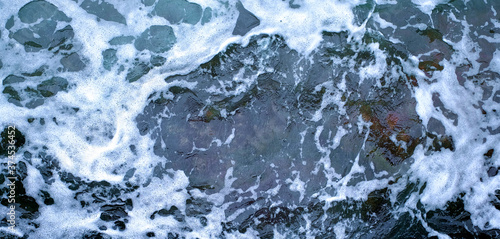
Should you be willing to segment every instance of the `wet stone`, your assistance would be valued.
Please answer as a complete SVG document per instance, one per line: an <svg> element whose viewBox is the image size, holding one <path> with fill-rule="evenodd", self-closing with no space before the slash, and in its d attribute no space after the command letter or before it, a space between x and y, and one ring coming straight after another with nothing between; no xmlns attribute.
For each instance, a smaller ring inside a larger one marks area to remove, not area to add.
<svg viewBox="0 0 500 239"><path fill-rule="evenodd" d="M25 50L29 52L32 51L38 51L43 48L43 45L46 41L46 39L40 38L36 38L32 30L25 28L23 28L13 34L12 37L13 38L21 44L25 45Z"/></svg>
<svg viewBox="0 0 500 239"><path fill-rule="evenodd" d="M72 27L68 25L61 29L56 31L57 22L52 20L42 20L42 21L28 28L23 28L19 30L12 34L12 38L24 46L26 52L34 52L39 51L43 49L48 49L50 50L56 47L61 45L74 37L74 33Z"/></svg>
<svg viewBox="0 0 500 239"><path fill-rule="evenodd" d="M95 231L89 231L82 235L82 239L112 239L112 237L106 234Z"/></svg>
<svg viewBox="0 0 500 239"><path fill-rule="evenodd" d="M25 23L35 23L39 18L46 19L52 19L58 21L63 21L68 22L72 20L66 16L62 11L59 11L57 7L50 3L42 0L40 1L33 1L28 3L21 8L18 13L20 20Z"/></svg>
<svg viewBox="0 0 500 239"><path fill-rule="evenodd" d="M438 120L434 118L430 118L428 123L427 126L427 130L430 132L434 132L440 135L444 135L445 133L445 128L443 124Z"/></svg>
<svg viewBox="0 0 500 239"><path fill-rule="evenodd" d="M453 139L451 136L445 135L436 135L429 133L428 132L428 136L431 141L429 148L430 151L440 151L444 149L448 149L452 151L454 151L455 147L454 144Z"/></svg>
<svg viewBox="0 0 500 239"><path fill-rule="evenodd" d="M37 89L43 97L50 97L55 95L60 91L64 91L66 90L68 86L68 82L66 79L59 77L54 77L52 78L44 81L37 86Z"/></svg>
<svg viewBox="0 0 500 239"><path fill-rule="evenodd" d="M301 7L300 4L294 3L296 0L289 0L289 7L293 9L297 9Z"/></svg>
<svg viewBox="0 0 500 239"><path fill-rule="evenodd" d="M433 93L432 98L434 107L439 108L442 112L445 117L453 121L453 123L456 127L458 124L458 115L449 109L448 109L445 107L443 102L441 101L439 93Z"/></svg>
<svg viewBox="0 0 500 239"><path fill-rule="evenodd" d="M126 226L124 222L122 221L115 221L114 224L113 229L121 231L124 231L126 228Z"/></svg>
<svg viewBox="0 0 500 239"><path fill-rule="evenodd" d="M33 109L44 104L44 99L40 99L40 98L38 99L34 99L26 103L26 108L31 109Z"/></svg>
<svg viewBox="0 0 500 239"><path fill-rule="evenodd" d="M129 69L129 72L127 73L126 80L130 82L134 82L138 80L143 76L147 74L151 69L151 68L148 64L140 62L140 63L135 64L133 68Z"/></svg>
<svg viewBox="0 0 500 239"><path fill-rule="evenodd" d="M167 51L171 49L177 40L173 31L173 30L170 26L166 26L154 25L144 31L140 36L134 43L135 48L140 51L144 50L148 50L155 53L162 53Z"/></svg>
<svg viewBox="0 0 500 239"><path fill-rule="evenodd" d="M201 17L203 12L201 6L195 3L190 2L185 0L159 0L154 9L153 14L164 18L170 22L171 24L175 24L186 23L194 25L199 21Z"/></svg>
<svg viewBox="0 0 500 239"><path fill-rule="evenodd" d="M16 152L25 144L26 140L24 135L16 128L9 127L5 127L3 131L0 134L1 138L0 145L0 155L4 156L8 156L8 147L12 145L11 143L14 142L13 146L15 146L15 150L14 151Z"/></svg>
<svg viewBox="0 0 500 239"><path fill-rule="evenodd" d="M10 86L6 86L3 90L2 93L6 95L7 97L7 101L18 106L22 106L21 103L21 97L14 87Z"/></svg>
<svg viewBox="0 0 500 239"><path fill-rule="evenodd" d="M135 168L131 168L133 169L129 169L126 173L123 180L126 181L128 181L134 174L136 170Z"/></svg>
<svg viewBox="0 0 500 239"><path fill-rule="evenodd" d="M414 7L412 2L406 1L400 1L395 4L387 5L377 5L374 11L378 12L381 18L396 25L398 28L393 31L389 30L384 31L385 37L396 37L402 41L401 46L414 55L420 55L431 51L435 49L445 55L446 58L449 58L453 51L450 46L442 41L443 35L439 29L428 28L424 30L417 28L417 24L430 26L434 25L429 15L425 14L418 9ZM409 24L414 25L409 27L402 27ZM461 37L462 33L456 33ZM446 24L450 23L446 20Z"/></svg>
<svg viewBox="0 0 500 239"><path fill-rule="evenodd" d="M60 61L61 63L67 71L74 72L80 71L85 68L86 65L83 62L78 54L79 53L71 53L70 55L63 57Z"/></svg>
<svg viewBox="0 0 500 239"><path fill-rule="evenodd" d="M212 9L209 7L208 7L203 11L203 15L201 19L201 24L203 25L207 23L211 20L212 16Z"/></svg>
<svg viewBox="0 0 500 239"><path fill-rule="evenodd" d="M205 199L192 198L187 200L186 201L186 206L185 213L186 211L186 216L191 217L191 216L208 215L211 211L213 204L205 200Z"/></svg>
<svg viewBox="0 0 500 239"><path fill-rule="evenodd" d="M200 224L204 227L206 227L208 224L208 219L205 217L201 217L199 218Z"/></svg>
<svg viewBox="0 0 500 239"><path fill-rule="evenodd" d="M2 93L6 95L9 102L21 107L24 106L31 109L43 105L44 101L43 97L38 90L28 87L21 89L17 83L22 82L25 80L23 77L20 77L11 75L4 79L4 84L8 85L4 89Z"/></svg>
<svg viewBox="0 0 500 239"><path fill-rule="evenodd" d="M19 17L23 23L29 23L27 24L20 24L21 28L15 32L12 32L8 35L24 46L25 51L30 52L36 52L45 49L52 50L52 49L61 45L74 37L73 29L70 25L66 25L63 29L57 29L57 25L61 25L61 22L69 22L72 20L60 11L53 4L43 1L33 1L23 6L19 11ZM12 29L15 23L14 18L12 17L6 23L6 29Z"/></svg>
<svg viewBox="0 0 500 239"><path fill-rule="evenodd" d="M100 219L104 221L114 221L128 216L128 215L125 209L125 205L121 204L117 204L119 205L105 205L100 208L102 212L100 216Z"/></svg>
<svg viewBox="0 0 500 239"><path fill-rule="evenodd" d="M487 172L489 177L493 177L497 175L498 173L499 168L497 167L490 167Z"/></svg>
<svg viewBox="0 0 500 239"><path fill-rule="evenodd" d="M500 90L497 90L494 94L492 99L494 99L492 100L498 103L500 103Z"/></svg>
<svg viewBox="0 0 500 239"><path fill-rule="evenodd" d="M115 49L107 49L102 52L103 60L103 67L107 70L109 71L117 62L118 61L118 57L116 56L117 50Z"/></svg>
<svg viewBox="0 0 500 239"><path fill-rule="evenodd" d="M48 70L48 66L47 65L43 65L41 66L33 72L31 73L22 73L23 76L32 77L36 76L40 76L44 73L47 68Z"/></svg>
<svg viewBox="0 0 500 239"><path fill-rule="evenodd" d="M54 204L54 200L47 191L42 190L40 191L41 195L41 196L44 201L43 201L45 205L52 205Z"/></svg>
<svg viewBox="0 0 500 239"><path fill-rule="evenodd" d="M406 81L396 82L384 91L373 90L373 82L368 82L360 88L358 78L346 76L348 91L357 93L344 97L348 117L340 115L337 106L331 104L322 111L322 119L318 122L309 121L315 112L320 109L324 98L333 95L337 79L344 74L346 69L335 67L341 73L332 71L330 48L321 48L312 56L314 61L322 64L297 64L299 55L287 47L282 38L263 35L252 38L247 46L231 45L189 74L167 77L166 82L186 81L199 83L196 87L173 86L166 90L157 92L150 97L150 102L136 119L141 135L149 133L155 142L153 149L155 154L168 159L164 167L187 172L190 187L206 192L216 192L223 188L225 174L229 167L233 167L233 188L245 190L258 184L255 192L257 196L294 205L310 202L311 196L327 184L321 173L314 175L316 163L309 160L323 157L317 149L316 138L322 147L329 147L338 128L348 122L355 125L359 116L372 123L371 134L366 144L366 155L360 153L364 146L365 134L358 134L358 129L349 130L351 138L343 137L339 147L329 153L330 161L336 172L347 173L352 166L344 159L353 159L360 155L360 164L367 165L376 160L377 164L392 168L388 175L403 168L398 165L412 155L413 151L422 139L423 128L415 110L416 103L406 85ZM224 200L230 204L225 213L230 215L240 209L250 208L232 221L235 230L261 226L252 224L252 219L261 220L267 227L259 231L266 235L274 230L273 217L291 224L297 221L287 219L279 212L260 211L258 215L252 216L261 208L270 208L265 200L243 200L237 202L239 194L226 196ZM300 177L310 180L306 188L303 201L299 201L299 193L290 191L288 187L281 187L275 197L265 193L278 186L277 181L286 180L292 170L300 171ZM244 91L235 95L228 94L208 93L202 89L220 87L223 82L227 91L232 93L238 85L233 76L241 73L246 77L256 79ZM193 200L186 203L185 216L200 218L209 213L210 205ZM344 48L350 48L347 38L339 34L332 34L324 40ZM253 65L244 62L262 60L263 68L272 68L273 72L264 73ZM235 132L229 147L223 144L234 128ZM317 137L314 129L319 124L325 127ZM298 74L302 80L298 85L294 81L294 74ZM222 146L215 146L214 138L222 140ZM383 214L383 210L373 206L373 210ZM304 68L303 74L294 70L300 67ZM377 160L371 150L382 156ZM193 150L193 145L207 150ZM165 95L173 95L174 99L166 99ZM166 214L170 210L164 209L159 214ZM282 208L283 212L294 210ZM399 144L392 141L395 136Z"/></svg>
<svg viewBox="0 0 500 239"><path fill-rule="evenodd" d="M23 77L14 75L10 75L6 77L3 81L3 85L15 84L17 83L24 82L26 79Z"/></svg>
<svg viewBox="0 0 500 239"><path fill-rule="evenodd" d="M67 45L61 45L65 43L66 43L74 37L74 33L73 28L69 25L65 27L59 30L58 30L53 34L51 43L49 46L49 50L58 46L61 46L61 49L66 50L70 50L72 46L71 44Z"/></svg>
<svg viewBox="0 0 500 239"><path fill-rule="evenodd" d="M368 2L365 4L359 5L354 8L353 11L353 12L355 16L355 21L357 25L359 25L363 24L368 17L373 7L373 3L372 2Z"/></svg>
<svg viewBox="0 0 500 239"><path fill-rule="evenodd" d="M33 219L37 217L38 217L38 212L39 206L35 199L32 197L25 194L23 194L18 197L19 199L20 208L24 210L24 211L20 217L20 218L24 218ZM21 184L21 182L18 183Z"/></svg>
<svg viewBox="0 0 500 239"><path fill-rule="evenodd" d="M73 174L65 172L61 172L60 175L61 181L67 184L69 189L74 191L80 188L80 187L83 183L80 177L75 177Z"/></svg>
<svg viewBox="0 0 500 239"><path fill-rule="evenodd" d="M115 7L111 4L107 2L100 0L84 0L80 6L83 9L90 14L92 14L102 19L107 21L111 21L124 24L126 25L126 21L123 15L119 13Z"/></svg>
<svg viewBox="0 0 500 239"><path fill-rule="evenodd" d="M14 33L12 37L21 44L24 45L26 52L38 51L44 48L48 48L50 40L45 34L41 34L39 38L35 37L35 32L26 28L24 28ZM35 27L35 31L40 31L47 32L50 30L55 30L56 23L52 21L44 21L39 24ZM51 29L39 29L45 27Z"/></svg>
<svg viewBox="0 0 500 239"><path fill-rule="evenodd" d="M178 222L183 222L185 217L181 212L176 206L172 206L169 210L163 209L162 209L157 212L159 216L165 217L169 216L173 216L175 220L180 221Z"/></svg>
<svg viewBox="0 0 500 239"><path fill-rule="evenodd" d="M177 233L173 233L169 232L168 235L168 237L166 238L171 239L179 239L179 235Z"/></svg>
<svg viewBox="0 0 500 239"><path fill-rule="evenodd" d="M150 62L153 66L158 67L162 65L166 62L166 58L165 58L161 56L152 56L150 60Z"/></svg>
<svg viewBox="0 0 500 239"><path fill-rule="evenodd" d="M154 4L156 0L141 0L142 3L146 6L150 6L154 5Z"/></svg>
<svg viewBox="0 0 500 239"><path fill-rule="evenodd" d="M430 17L423 13L418 9L412 6L414 3L407 1L402 1L395 4L379 5L376 6L375 11L378 12L381 18L398 26L398 27L402 27L408 24L424 23L425 24L430 23Z"/></svg>
<svg viewBox="0 0 500 239"><path fill-rule="evenodd" d="M438 63L439 62L431 61L423 61L418 64L419 69L420 69L427 72L430 71L441 71L445 68Z"/></svg>
<svg viewBox="0 0 500 239"><path fill-rule="evenodd" d="M470 214L468 211L464 210L464 204L463 200L460 196L456 201L448 202L445 208L433 210L426 213L425 217L426 215L428 225L434 229L446 234L452 238L495 238L494 234L498 235L498 230L488 231L480 231L475 229L471 230L474 227L471 221Z"/></svg>
<svg viewBox="0 0 500 239"><path fill-rule="evenodd" d="M417 30L417 34L418 33L421 35L426 36L430 39L429 40L431 43L436 40L443 40L443 35L439 30L432 28L428 28L424 30Z"/></svg>
<svg viewBox="0 0 500 239"><path fill-rule="evenodd" d="M114 45L122 45L129 44L133 42L135 38L132 36L119 36L112 38L109 42L109 44Z"/></svg>
<svg viewBox="0 0 500 239"><path fill-rule="evenodd" d="M491 159L493 155L494 151L494 149L489 149L484 155L485 158L487 159Z"/></svg>
<svg viewBox="0 0 500 239"><path fill-rule="evenodd" d="M23 219L36 219L39 215L39 205L34 198L26 194L26 190L22 181L15 180L10 182L15 184L15 192L16 212L16 217ZM1 204L7 206L8 204L6 197L1 199Z"/></svg>
<svg viewBox="0 0 500 239"><path fill-rule="evenodd" d="M443 33L444 38L453 42L457 42L461 40L462 36L462 26L460 22L450 21L450 14L453 14L454 10L453 6L446 4L441 4L434 9L432 16L434 24L437 29L438 30Z"/></svg>
<svg viewBox="0 0 500 239"><path fill-rule="evenodd" d="M14 26L14 16L11 16L7 21L5 25L5 28L8 30Z"/></svg>
<svg viewBox="0 0 500 239"><path fill-rule="evenodd" d="M383 96L381 91L379 96L384 102L391 106L385 106L384 103L366 102L361 103L359 110L364 120L373 123L370 127L370 141L373 141L376 145L373 152L377 149L384 158L393 165L399 164L408 158L412 156L413 152L417 146L422 140L422 126L414 107L410 107L415 104L414 100L409 98L407 93L398 99L394 96L390 98L390 94ZM393 142L391 137L395 137L398 143ZM401 144L406 144L406 147L402 147ZM402 104L408 104L406 107Z"/></svg>
<svg viewBox="0 0 500 239"><path fill-rule="evenodd" d="M232 34L235 35L239 35L243 36L244 35L252 29L260 25L260 20L252 13L246 9L244 7L240 1L236 5L238 12L239 10L239 15L236 24L235 28L233 30Z"/></svg>

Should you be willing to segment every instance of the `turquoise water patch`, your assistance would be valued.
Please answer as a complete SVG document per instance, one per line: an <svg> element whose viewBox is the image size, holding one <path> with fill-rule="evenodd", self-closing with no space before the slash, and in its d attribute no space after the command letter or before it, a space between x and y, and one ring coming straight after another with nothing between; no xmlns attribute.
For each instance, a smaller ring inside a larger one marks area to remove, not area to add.
<svg viewBox="0 0 500 239"><path fill-rule="evenodd" d="M144 50L148 50L155 53L161 53L165 52L169 50L173 47L177 40L173 30L171 26L166 26L154 25L147 29L135 40L134 45L136 49L140 51Z"/></svg>
<svg viewBox="0 0 500 239"><path fill-rule="evenodd" d="M85 11L98 17L101 19L108 21L111 21L124 24L126 25L126 21L123 15L119 13L113 5L107 2L100 0L85 0L81 3L80 7L84 9Z"/></svg>
<svg viewBox="0 0 500 239"><path fill-rule="evenodd" d="M60 62L63 66L65 71L76 72L76 71L80 71L84 69L86 65L85 64L82 60L78 53L75 52L61 58Z"/></svg>
<svg viewBox="0 0 500 239"><path fill-rule="evenodd" d="M203 12L202 7L198 4L194 3L184 0L158 0L153 11L153 14L164 18L172 24L186 23L195 25L194 24L198 23L201 17Z"/></svg>
<svg viewBox="0 0 500 239"><path fill-rule="evenodd" d="M114 45L118 45L131 44L134 40L135 38L132 36L119 36L112 38L109 42L109 44Z"/></svg>
<svg viewBox="0 0 500 239"><path fill-rule="evenodd" d="M241 3L242 2L237 2L236 6L239 12L239 15L236 24L235 28L233 30L232 34L235 35L244 35L248 32L253 28L257 27L260 23L260 20L252 13L246 9L244 7Z"/></svg>
<svg viewBox="0 0 500 239"><path fill-rule="evenodd" d="M116 55L117 50L115 49L106 49L106 50L102 52L103 62L103 64L102 62L104 68L109 71L113 66L117 63L118 59Z"/></svg>
<svg viewBox="0 0 500 239"><path fill-rule="evenodd" d="M72 20L65 13L61 11L54 5L52 3L41 0L42 1L33 1L25 5L19 10L18 15L20 20L24 23L32 24L36 22L40 19L51 19L57 21L62 21L69 22Z"/></svg>

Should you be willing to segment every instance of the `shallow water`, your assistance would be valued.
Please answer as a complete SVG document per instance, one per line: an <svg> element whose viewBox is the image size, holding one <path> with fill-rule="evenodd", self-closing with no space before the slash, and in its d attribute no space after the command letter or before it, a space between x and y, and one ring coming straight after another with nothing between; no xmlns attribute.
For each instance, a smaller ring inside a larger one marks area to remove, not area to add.
<svg viewBox="0 0 500 239"><path fill-rule="evenodd" d="M0 234L4 238L453 238L497 238L500 233L500 147L500 3L493 0L320 1L316 0L263 1L185 0L144 0L0 1L0 77L3 87L0 102L2 186Z"/></svg>

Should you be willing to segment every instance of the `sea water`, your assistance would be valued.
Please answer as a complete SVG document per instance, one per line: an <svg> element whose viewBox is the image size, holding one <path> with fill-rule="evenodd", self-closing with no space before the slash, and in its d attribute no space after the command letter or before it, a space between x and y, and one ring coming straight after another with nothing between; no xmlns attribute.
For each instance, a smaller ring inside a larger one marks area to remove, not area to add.
<svg viewBox="0 0 500 239"><path fill-rule="evenodd" d="M360 0L356 1L282 0L74 0L2 1L0 5L0 77L2 84L0 103L2 186L0 234L4 238L437 238L497 238L500 233L500 139L500 2L493 0Z"/></svg>

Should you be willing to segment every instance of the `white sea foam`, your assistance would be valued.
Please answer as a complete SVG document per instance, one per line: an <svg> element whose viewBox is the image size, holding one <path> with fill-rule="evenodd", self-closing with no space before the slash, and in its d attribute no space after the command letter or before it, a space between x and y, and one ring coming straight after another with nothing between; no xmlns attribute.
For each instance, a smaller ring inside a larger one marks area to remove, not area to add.
<svg viewBox="0 0 500 239"><path fill-rule="evenodd" d="M445 3L449 1L450 0L412 0L412 2L418 6L421 11L429 15L433 12L432 11L437 5Z"/></svg>

